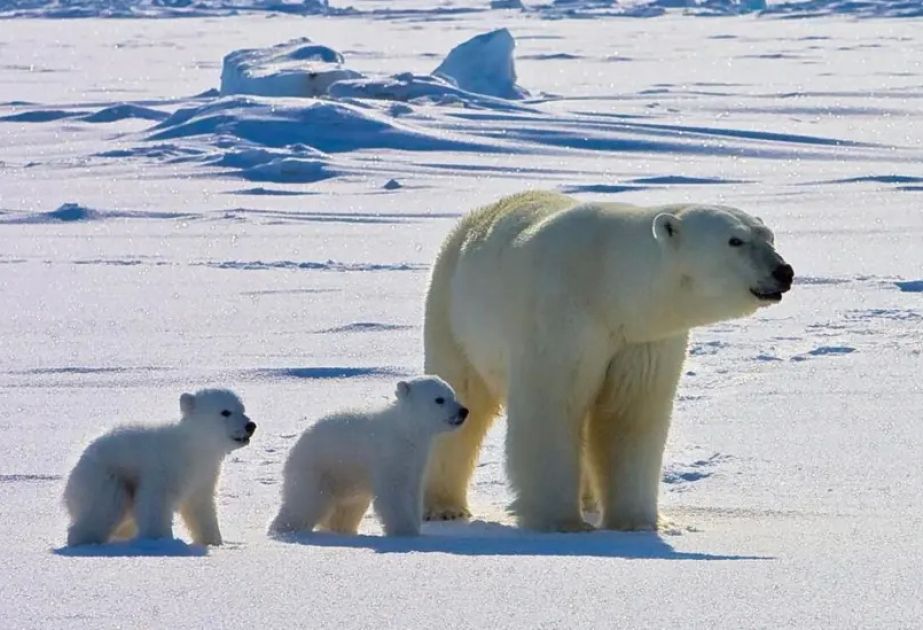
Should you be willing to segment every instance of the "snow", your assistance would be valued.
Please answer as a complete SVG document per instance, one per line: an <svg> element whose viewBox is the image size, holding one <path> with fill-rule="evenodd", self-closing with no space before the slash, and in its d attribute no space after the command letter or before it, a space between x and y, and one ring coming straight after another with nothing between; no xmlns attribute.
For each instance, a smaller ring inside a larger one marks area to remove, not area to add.
<svg viewBox="0 0 923 630"><path fill-rule="evenodd" d="M0 0L0 13L52 17L64 11L90 16L81 20L21 19L0 21L0 423L8 437L0 471L0 625L11 628L210 627L703 627L919 627L923 621L920 574L923 330L921 43L919 18L899 19L919 3L812 3L810 20L771 2L766 15L699 17L707 4L668 9L643 3L491 10L488 2L354 1L315 16L246 8L256 3L68 3ZM663 466L662 507L671 524L660 533L537 534L516 529L508 514L502 419L489 434L471 487L473 522L427 524L420 540L385 540L370 516L357 537L268 538L286 452L306 424L326 413L390 396L396 380L421 370L422 302L429 267L442 240L464 211L529 186L569 190L579 197L649 204L696 200L735 205L756 213L775 229L779 249L796 269L796 286L783 302L750 318L695 331ZM253 443L227 461L217 499L226 546L198 549L178 525L178 540L129 542L84 549L63 549L66 520L60 500L65 478L84 443L117 423L174 419L181 392L212 385L235 387L259 428ZM234 50L266 51L303 37L343 55L345 67L364 76L317 97L217 93L223 59ZM454 46L500 29L513 36L516 79L529 93L517 99L480 94L431 74ZM119 14L164 19L102 20L92 16ZM667 14L638 21L612 16L646 12Z"/></svg>

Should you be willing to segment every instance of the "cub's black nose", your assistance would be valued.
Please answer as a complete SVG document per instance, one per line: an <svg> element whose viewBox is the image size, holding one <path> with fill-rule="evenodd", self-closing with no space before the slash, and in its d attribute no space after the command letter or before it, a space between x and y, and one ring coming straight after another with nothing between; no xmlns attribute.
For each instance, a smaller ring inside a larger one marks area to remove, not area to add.
<svg viewBox="0 0 923 630"><path fill-rule="evenodd" d="M249 422L245 425L245 429L249 435L253 434L257 426L253 421Z"/></svg>
<svg viewBox="0 0 923 630"><path fill-rule="evenodd" d="M463 421L469 415L469 411L466 407L461 407L458 412L458 417L462 419Z"/></svg>
<svg viewBox="0 0 923 630"><path fill-rule="evenodd" d="M772 273L774 279L786 285L791 285L794 275L793 268L787 264L783 264L776 267Z"/></svg>

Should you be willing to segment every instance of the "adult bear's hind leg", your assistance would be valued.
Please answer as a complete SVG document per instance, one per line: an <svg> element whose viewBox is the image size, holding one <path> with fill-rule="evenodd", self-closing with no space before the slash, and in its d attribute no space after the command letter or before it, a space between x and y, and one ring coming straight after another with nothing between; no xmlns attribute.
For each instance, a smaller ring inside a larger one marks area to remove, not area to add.
<svg viewBox="0 0 923 630"><path fill-rule="evenodd" d="M486 385L468 364L459 364L465 359L460 354L452 360L455 366L432 367L440 362L428 358L426 371L440 376L453 386L461 403L469 409L469 414L462 426L453 432L441 435L434 440L428 463L424 484L424 519L433 521L466 518L470 516L467 501L467 489L477 461L481 444L499 409L499 401L490 394Z"/></svg>

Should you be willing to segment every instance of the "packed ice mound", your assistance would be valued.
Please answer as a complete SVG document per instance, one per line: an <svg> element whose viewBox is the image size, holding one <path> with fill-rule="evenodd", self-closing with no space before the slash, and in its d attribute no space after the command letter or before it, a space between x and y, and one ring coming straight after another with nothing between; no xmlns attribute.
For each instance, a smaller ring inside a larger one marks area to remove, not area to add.
<svg viewBox="0 0 923 630"><path fill-rule="evenodd" d="M479 35L453 48L446 58L432 74L449 81L465 91L507 99L521 99L529 95L524 89L516 85L516 76L513 52L515 47L515 40L509 31L504 28Z"/></svg>
<svg viewBox="0 0 923 630"><path fill-rule="evenodd" d="M328 47L313 43L309 38L298 38L269 48L237 50L225 56L222 69L220 91L221 95L245 94L271 96L313 97L326 94L331 85L342 80L362 78L362 74L344 67L344 58L340 53Z"/></svg>
<svg viewBox="0 0 923 630"><path fill-rule="evenodd" d="M267 48L238 50L224 57L220 90L221 95L247 94L274 97L329 97L339 99L353 98L407 102L416 100L437 104L509 109L509 104L503 101L523 99L528 93L517 85L513 54L516 42L508 30L501 29L474 37L453 49L442 64L430 75L418 75L406 72L388 76L366 76L347 67L343 55L331 48L313 42L307 38L299 38Z"/></svg>

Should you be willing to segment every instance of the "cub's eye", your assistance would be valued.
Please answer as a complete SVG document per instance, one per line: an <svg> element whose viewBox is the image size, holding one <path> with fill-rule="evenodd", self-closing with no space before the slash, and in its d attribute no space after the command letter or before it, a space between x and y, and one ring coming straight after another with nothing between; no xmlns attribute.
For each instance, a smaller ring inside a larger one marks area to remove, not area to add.
<svg viewBox="0 0 923 630"><path fill-rule="evenodd" d="M223 417L230 417L232 414L232 412L228 410L224 410L220 412Z"/></svg>
<svg viewBox="0 0 923 630"><path fill-rule="evenodd" d="M743 245L744 243L741 239L736 237L733 237L729 240L728 244L732 247L739 247Z"/></svg>
<svg viewBox="0 0 923 630"><path fill-rule="evenodd" d="M438 397L435 399L435 403L438 405L442 405L445 403L445 399L442 397Z"/></svg>

